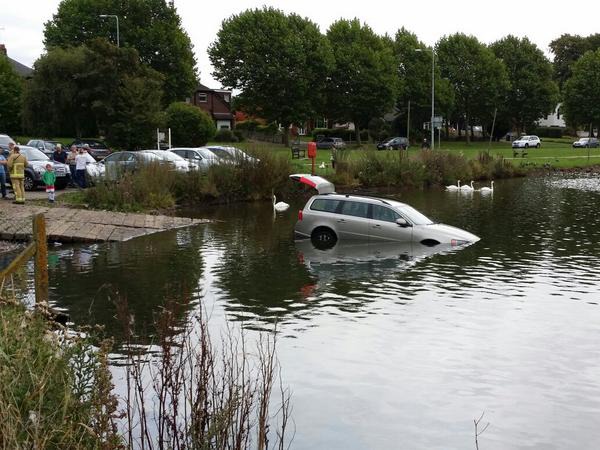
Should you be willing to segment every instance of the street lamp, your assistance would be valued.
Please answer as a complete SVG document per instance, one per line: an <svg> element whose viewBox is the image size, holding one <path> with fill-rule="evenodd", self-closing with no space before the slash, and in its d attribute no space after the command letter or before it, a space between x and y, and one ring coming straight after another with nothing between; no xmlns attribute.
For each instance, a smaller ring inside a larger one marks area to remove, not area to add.
<svg viewBox="0 0 600 450"><path fill-rule="evenodd" d="M431 119L430 123L431 135L431 148L433 149L435 148L434 141L434 116L435 112L434 108L435 92L435 50L433 45L431 49L432 53L432 80L431 103ZM422 52L424 49L418 48L414 50L417 52Z"/></svg>
<svg viewBox="0 0 600 450"><path fill-rule="evenodd" d="M115 18L116 20L117 40L117 47L120 47L120 43L119 26L119 17L116 15L112 15L102 14L98 16L101 18Z"/></svg>

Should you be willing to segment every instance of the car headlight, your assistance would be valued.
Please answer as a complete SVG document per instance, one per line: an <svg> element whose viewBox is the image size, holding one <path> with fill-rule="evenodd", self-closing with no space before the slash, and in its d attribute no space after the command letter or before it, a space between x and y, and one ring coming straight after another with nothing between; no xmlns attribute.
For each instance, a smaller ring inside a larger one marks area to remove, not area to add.
<svg viewBox="0 0 600 450"><path fill-rule="evenodd" d="M39 175L43 174L45 171L46 170L42 167L34 167L34 169L33 169L36 174Z"/></svg>

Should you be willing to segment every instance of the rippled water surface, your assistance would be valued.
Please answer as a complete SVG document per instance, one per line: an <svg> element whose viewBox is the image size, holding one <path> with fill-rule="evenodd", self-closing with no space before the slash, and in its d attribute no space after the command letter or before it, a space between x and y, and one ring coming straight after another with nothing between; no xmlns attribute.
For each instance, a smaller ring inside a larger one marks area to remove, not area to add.
<svg viewBox="0 0 600 450"><path fill-rule="evenodd" d="M275 320L281 335L277 347L285 380L292 390L296 434L292 449L474 449L473 420L485 412L483 421L491 424L480 439L480 449L597 449L600 443L600 179L592 177L561 179L530 179L496 183L494 195L435 192L417 192L398 196L435 220L467 229L481 237L479 243L459 251L440 251L409 246L344 245L327 252L316 251L310 244L295 244L291 237L299 205L293 205L290 212L274 217L269 205L238 205L196 213L216 220L209 226L167 233L122 244L79 247L60 246L52 249L50 278L53 301L69 310L76 323L99 322L118 335L111 296L125 296L136 315L138 331L151 340L151 316L167 297L188 304L188 314L201 304L211 310L213 324L225 319L242 320L248 329L271 329Z"/></svg>

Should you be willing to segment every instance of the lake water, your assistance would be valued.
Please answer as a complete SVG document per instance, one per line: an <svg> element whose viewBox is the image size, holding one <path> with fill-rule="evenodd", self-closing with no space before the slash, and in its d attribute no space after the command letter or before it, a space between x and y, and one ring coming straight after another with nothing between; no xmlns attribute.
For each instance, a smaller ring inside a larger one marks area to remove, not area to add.
<svg viewBox="0 0 600 450"><path fill-rule="evenodd" d="M137 331L150 342L152 313L169 297L188 305L188 313L201 305L211 311L211 325L221 325L225 319L242 322L248 330L271 329L276 321L279 332L278 351L284 381L291 389L296 434L292 449L475 449L473 420L485 412L482 423L491 423L479 441L480 449L598 449L600 445L600 178L517 179L496 184L493 195L450 193L437 191L415 192L396 196L438 221L464 228L481 237L481 242L459 251L437 253L408 246L340 246L326 253L292 241L292 230L300 204L294 204L288 213L274 216L269 204L234 205L196 213L216 222L196 228L169 232L121 244L52 247L50 257L51 300L69 311L74 323L103 323L110 332L119 335L112 298L118 295L125 297L136 316Z"/></svg>

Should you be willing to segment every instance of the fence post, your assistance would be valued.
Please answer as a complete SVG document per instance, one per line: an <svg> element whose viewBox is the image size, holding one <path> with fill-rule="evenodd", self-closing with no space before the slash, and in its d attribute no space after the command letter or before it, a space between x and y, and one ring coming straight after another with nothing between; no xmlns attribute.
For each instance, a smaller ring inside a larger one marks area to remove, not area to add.
<svg viewBox="0 0 600 450"><path fill-rule="evenodd" d="M49 285L48 280L48 256L45 219L43 214L38 214L33 217L33 238L35 245L34 270L35 298L36 304L48 301L48 289Z"/></svg>

